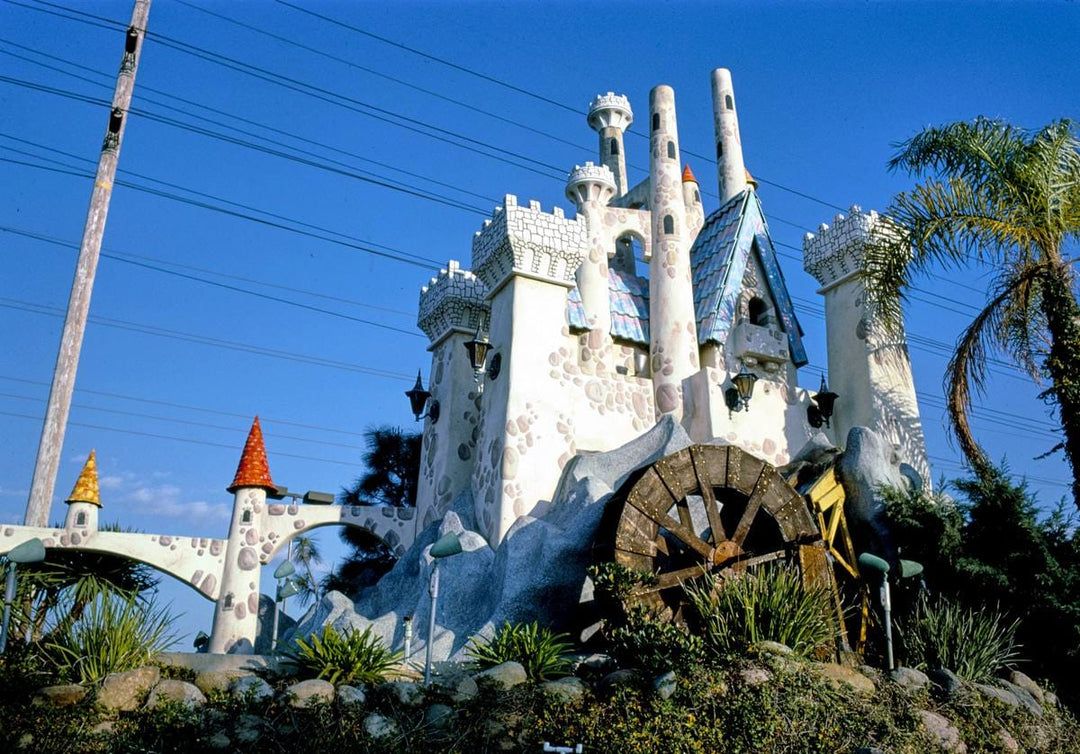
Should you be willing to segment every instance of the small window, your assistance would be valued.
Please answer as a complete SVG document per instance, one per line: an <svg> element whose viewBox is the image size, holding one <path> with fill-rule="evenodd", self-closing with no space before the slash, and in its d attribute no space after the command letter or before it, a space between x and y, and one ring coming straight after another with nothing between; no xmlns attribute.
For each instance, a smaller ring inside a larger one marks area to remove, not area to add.
<svg viewBox="0 0 1080 754"><path fill-rule="evenodd" d="M729 94L725 94L725 106L727 110L734 110L733 100L732 96Z"/></svg>
<svg viewBox="0 0 1080 754"><path fill-rule="evenodd" d="M86 525L86 512L79 512L76 516L75 521L75 525L81 527Z"/></svg>
<svg viewBox="0 0 1080 754"><path fill-rule="evenodd" d="M489 381L493 381L497 379L501 372L501 353L495 353L491 359L487 369L487 376Z"/></svg>
<svg viewBox="0 0 1080 754"><path fill-rule="evenodd" d="M674 219L672 215L666 215L663 220L663 229L665 234L672 234L675 232L675 228Z"/></svg>
<svg viewBox="0 0 1080 754"><path fill-rule="evenodd" d="M659 130L660 126L660 114L655 112L652 116L652 130L654 131Z"/></svg>
<svg viewBox="0 0 1080 754"><path fill-rule="evenodd" d="M232 593L228 593L225 597L223 606L223 610L232 610L234 605L234 598Z"/></svg>
<svg viewBox="0 0 1080 754"><path fill-rule="evenodd" d="M675 146L673 141L667 141L667 157L670 159L675 159L676 155Z"/></svg>
<svg viewBox="0 0 1080 754"><path fill-rule="evenodd" d="M768 307L765 301L757 296L750 299L748 306L748 314L751 324L763 326L769 324Z"/></svg>
<svg viewBox="0 0 1080 754"><path fill-rule="evenodd" d="M610 149L610 154L614 156L618 156L620 154L619 143L616 138L611 138L609 143Z"/></svg>
<svg viewBox="0 0 1080 754"><path fill-rule="evenodd" d="M722 142L717 142L716 147L716 155L719 160L723 155L723 146Z"/></svg>
<svg viewBox="0 0 1080 754"><path fill-rule="evenodd" d="M244 509L242 516L242 523L247 524L251 523L252 517L252 512L248 509Z"/></svg>

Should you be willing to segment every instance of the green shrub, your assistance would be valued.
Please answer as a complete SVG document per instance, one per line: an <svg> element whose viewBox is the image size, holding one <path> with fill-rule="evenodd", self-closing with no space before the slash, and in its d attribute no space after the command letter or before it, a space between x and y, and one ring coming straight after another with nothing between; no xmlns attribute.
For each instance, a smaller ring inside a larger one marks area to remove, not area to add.
<svg viewBox="0 0 1080 754"><path fill-rule="evenodd" d="M386 648L379 637L372 634L370 627L361 632L353 631L339 633L328 624L324 629L321 637L312 634L308 642L299 638L295 639L296 649L285 649L281 653L294 662L303 676L326 680L336 685L355 682L370 683L382 682L400 660L401 652L395 653Z"/></svg>
<svg viewBox="0 0 1080 754"><path fill-rule="evenodd" d="M567 675L570 670L570 662L566 654L572 649L572 645L564 640L569 638L567 634L553 633L548 627L540 628L537 623L512 625L507 621L490 640L475 636L471 641L467 653L480 668L489 668L510 661L518 662L523 666L528 677L536 681Z"/></svg>
<svg viewBox="0 0 1080 754"><path fill-rule="evenodd" d="M171 631L174 620L165 607L157 607L153 602L126 598L113 593L103 592L86 604L80 616L72 621L66 621L49 633L50 640L41 648L45 659L61 676L86 684L98 683L111 673L131 670L148 664L155 655L176 643L176 638Z"/></svg>
<svg viewBox="0 0 1080 754"><path fill-rule="evenodd" d="M660 618L644 606L638 605L627 609L625 623L607 631L611 654L621 667L637 667L654 676L673 669L685 669L701 661L704 651L704 645L700 637L689 633L685 628Z"/></svg>
<svg viewBox="0 0 1080 754"><path fill-rule="evenodd" d="M1018 659L1015 637L1020 620L1008 621L1004 614L995 609L965 607L941 597L934 603L923 600L917 606L912 617L902 625L902 636L907 657L907 664L917 668L946 668L971 681L988 681L999 671Z"/></svg>
<svg viewBox="0 0 1080 754"><path fill-rule="evenodd" d="M810 655L820 648L827 647L834 641L837 631L832 618L833 598L828 587L805 587L796 569L783 566L767 566L753 572L722 580L709 573L683 587L694 609L705 644L715 655L724 655L743 650L756 643L768 640L785 644L798 654Z"/></svg>

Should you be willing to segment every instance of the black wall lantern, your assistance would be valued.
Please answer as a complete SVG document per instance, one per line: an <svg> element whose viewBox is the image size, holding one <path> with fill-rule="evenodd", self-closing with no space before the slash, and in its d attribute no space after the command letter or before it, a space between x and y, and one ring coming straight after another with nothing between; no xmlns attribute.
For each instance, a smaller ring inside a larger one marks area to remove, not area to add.
<svg viewBox="0 0 1080 754"><path fill-rule="evenodd" d="M437 422L439 417L439 402L431 398L431 393L424 388L419 370L414 388L404 393L409 398L412 411L417 421L426 418L430 418L433 425ZM427 413L423 412L427 405Z"/></svg>
<svg viewBox="0 0 1080 754"><path fill-rule="evenodd" d="M483 394L485 372L487 367L487 361L491 346L488 335L482 328L478 326L474 339L463 344L469 355L470 363L474 372L474 378L477 384L479 393Z"/></svg>
<svg viewBox="0 0 1080 754"><path fill-rule="evenodd" d="M730 412L748 410L748 406L753 393L754 386L758 378L755 374L744 369L731 378L734 387L725 390L725 400Z"/></svg>
<svg viewBox="0 0 1080 754"><path fill-rule="evenodd" d="M829 391L824 374L821 379L821 385L817 394L811 398L815 405L808 406L807 411L808 423L815 428L819 428L823 425L831 428L830 420L833 414L835 402L838 397L836 393Z"/></svg>

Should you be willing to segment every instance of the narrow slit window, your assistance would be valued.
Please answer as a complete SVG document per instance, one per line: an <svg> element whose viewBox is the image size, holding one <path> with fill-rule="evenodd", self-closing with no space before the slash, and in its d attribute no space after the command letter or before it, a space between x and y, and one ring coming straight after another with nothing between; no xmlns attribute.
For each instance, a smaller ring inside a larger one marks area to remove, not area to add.
<svg viewBox="0 0 1080 754"><path fill-rule="evenodd" d="M78 526L86 526L86 515L83 511L76 514L75 525Z"/></svg>
<svg viewBox="0 0 1080 754"><path fill-rule="evenodd" d="M725 106L727 110L734 110L733 100L732 96L729 94L725 94Z"/></svg>
<svg viewBox="0 0 1080 754"><path fill-rule="evenodd" d="M620 154L620 150L618 140L615 138L610 138L610 154L614 156L618 156Z"/></svg>
<svg viewBox="0 0 1080 754"><path fill-rule="evenodd" d="M660 114L655 112L652 116L652 130L654 131L659 130L660 126Z"/></svg>
<svg viewBox="0 0 1080 754"><path fill-rule="evenodd" d="M666 215L663 220L663 229L665 234L673 234L675 231L675 226L674 219L672 215Z"/></svg>
<svg viewBox="0 0 1080 754"><path fill-rule="evenodd" d="M673 141L667 141L667 157L670 159L675 159L676 155L675 146Z"/></svg>

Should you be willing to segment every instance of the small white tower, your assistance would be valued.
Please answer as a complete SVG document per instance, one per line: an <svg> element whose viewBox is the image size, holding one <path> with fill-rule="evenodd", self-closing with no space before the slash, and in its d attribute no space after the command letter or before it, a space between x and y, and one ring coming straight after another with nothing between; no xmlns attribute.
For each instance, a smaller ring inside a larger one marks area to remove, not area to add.
<svg viewBox="0 0 1080 754"><path fill-rule="evenodd" d="M609 92L604 95L597 95L592 102L587 118L589 126L599 133L599 145L600 163L608 168L613 174L615 185L615 196L622 196L628 191L624 145L624 132L633 123L633 114L627 97Z"/></svg>
<svg viewBox="0 0 1080 754"><path fill-rule="evenodd" d="M718 169L720 201L721 206L746 189L746 175L731 75L730 71L724 67L713 70L711 78L717 163Z"/></svg>
<svg viewBox="0 0 1080 754"><path fill-rule="evenodd" d="M700 196L700 188L696 177L688 164L683 168L682 179L682 184L684 204L686 208L688 233L690 243L694 240L704 224L705 216L703 205Z"/></svg>
<svg viewBox="0 0 1080 754"><path fill-rule="evenodd" d="M75 537L83 538L98 532L98 512L101 507L98 476L96 465L96 451L92 450L66 502L69 506L65 521L65 527L74 544L80 543Z"/></svg>
<svg viewBox="0 0 1080 754"><path fill-rule="evenodd" d="M592 340L599 344L607 344L611 329L610 296L608 277L608 251L614 252L614 246L603 224L603 215L608 203L615 195L616 185L612 171L606 166L586 162L585 166L576 166L569 176L566 188L566 197L574 202L579 216L586 219L589 249L588 255L577 270L576 280L590 331L597 333Z"/></svg>
<svg viewBox="0 0 1080 754"><path fill-rule="evenodd" d="M650 201L653 247L649 276L650 306L650 358L657 415L672 414L681 421L683 410L682 386L685 379L698 371L699 358L689 250L691 238L688 233L678 138L674 93L670 86L660 85L650 91Z"/></svg>
<svg viewBox="0 0 1080 754"><path fill-rule="evenodd" d="M271 478L260 424L256 415L251 428L233 482L226 490L234 495L234 506L230 528L219 598L215 607L213 625L208 651L212 653L251 653L250 638L257 635L260 579L260 557L257 548L260 542L261 524L266 508L267 492L277 490Z"/></svg>

